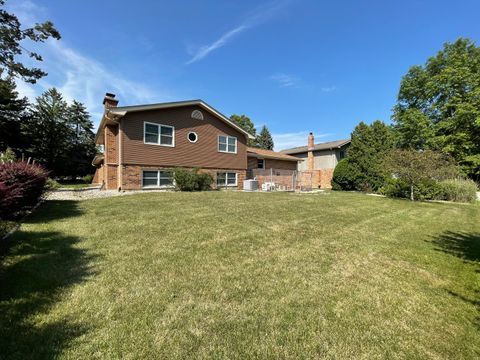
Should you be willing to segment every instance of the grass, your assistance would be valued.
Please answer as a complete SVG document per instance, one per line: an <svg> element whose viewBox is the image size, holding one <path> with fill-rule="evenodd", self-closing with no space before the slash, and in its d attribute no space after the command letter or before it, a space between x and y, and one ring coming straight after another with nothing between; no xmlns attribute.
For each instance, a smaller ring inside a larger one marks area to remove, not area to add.
<svg viewBox="0 0 480 360"><path fill-rule="evenodd" d="M472 359L480 357L480 205L418 203L346 193L312 195L210 192L206 193L152 193L84 201L48 201L14 235L14 246L0 267L0 359L55 358L64 359L125 358L133 359L212 358L248 359L253 358L406 359Z"/></svg>
<svg viewBox="0 0 480 360"><path fill-rule="evenodd" d="M68 180L64 181L60 180L58 181L60 189L61 188L66 188L74 190L78 189L87 188L92 185L81 180L71 181L72 180Z"/></svg>
<svg viewBox="0 0 480 360"><path fill-rule="evenodd" d="M11 230L16 226L16 222L12 221L4 220L0 220L0 239L1 239ZM0 246L1 248L1 244Z"/></svg>

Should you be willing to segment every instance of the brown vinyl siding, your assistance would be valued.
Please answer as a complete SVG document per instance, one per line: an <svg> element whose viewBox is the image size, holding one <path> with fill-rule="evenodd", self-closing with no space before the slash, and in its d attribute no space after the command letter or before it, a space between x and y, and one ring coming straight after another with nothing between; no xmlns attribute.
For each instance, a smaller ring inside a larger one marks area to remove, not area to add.
<svg viewBox="0 0 480 360"><path fill-rule="evenodd" d="M293 161L288 161L277 159L265 159L265 169L271 169L269 168L280 170L296 170L297 168L297 162ZM248 157L248 169L257 169L257 164L258 158L254 157Z"/></svg>
<svg viewBox="0 0 480 360"><path fill-rule="evenodd" d="M234 169L243 170L247 168L246 136L236 130L205 110L197 106L188 106L175 108L153 110L127 113L122 119L122 164L170 167L193 167L219 169ZM174 147L163 146L144 143L144 122L156 123L174 127ZM218 152L218 135L233 136L237 138L237 154ZM191 119L191 112L199 109L203 114L204 120ZM199 138L195 144L188 141L187 136L190 131L196 132Z"/></svg>

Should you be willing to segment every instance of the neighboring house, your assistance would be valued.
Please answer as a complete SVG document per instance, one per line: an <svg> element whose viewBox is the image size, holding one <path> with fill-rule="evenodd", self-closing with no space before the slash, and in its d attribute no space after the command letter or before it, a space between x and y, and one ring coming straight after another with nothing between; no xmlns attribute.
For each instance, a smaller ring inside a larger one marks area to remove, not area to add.
<svg viewBox="0 0 480 360"><path fill-rule="evenodd" d="M291 155L303 159L298 164L298 171L311 172L313 173L316 180L315 181L314 187L330 188L334 169L340 160L345 157L347 148L350 144L351 140L347 139L321 143L315 144L313 133L310 133L307 142L307 146L298 147L282 150L281 153Z"/></svg>
<svg viewBox="0 0 480 360"><path fill-rule="evenodd" d="M119 107L114 94L107 93L103 102L105 109L96 137L96 144L103 146L103 154L97 155L92 164L97 167L93 182L102 184L104 189L116 189L120 190L166 188L173 187L173 182L169 170L176 167L195 168L212 175L216 187L242 188L249 164L259 165L261 159L267 167L270 161L275 160L274 166L291 166L292 160L284 155L273 152L264 155L246 148L247 139L254 137L212 107L201 100L196 100L154 104ZM279 159L274 158L274 154L278 154Z"/></svg>

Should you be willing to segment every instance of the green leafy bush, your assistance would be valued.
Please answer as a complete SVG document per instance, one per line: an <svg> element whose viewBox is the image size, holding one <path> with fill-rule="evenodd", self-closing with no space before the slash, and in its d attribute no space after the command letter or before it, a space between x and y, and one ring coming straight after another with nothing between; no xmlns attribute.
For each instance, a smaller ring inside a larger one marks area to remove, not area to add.
<svg viewBox="0 0 480 360"><path fill-rule="evenodd" d="M429 180L425 180L418 183L413 186L414 199L423 201L438 199L441 195L441 189L439 183L434 181ZM410 191L410 187L406 181L402 179L395 179L391 178L386 181L384 186L380 189L380 193L388 197L403 198L410 198L411 194Z"/></svg>
<svg viewBox="0 0 480 360"><path fill-rule="evenodd" d="M46 188L51 190L60 188L61 186L61 184L54 179L50 178L48 178L46 182Z"/></svg>
<svg viewBox="0 0 480 360"><path fill-rule="evenodd" d="M333 174L332 183L332 190L359 190L357 186L358 180L361 174L357 166L353 165L347 158L343 158L345 159L340 160L335 169Z"/></svg>
<svg viewBox="0 0 480 360"><path fill-rule="evenodd" d="M474 181L470 180L458 179L456 180L445 180L438 183L439 189L439 195L437 199L450 201L461 202L471 202L476 199L477 185Z"/></svg>
<svg viewBox="0 0 480 360"><path fill-rule="evenodd" d="M93 180L94 175L92 174L88 174L83 177L83 181L87 184L91 184Z"/></svg>
<svg viewBox="0 0 480 360"><path fill-rule="evenodd" d="M176 189L182 191L202 191L209 190L213 182L213 177L209 174L203 173L199 173L198 169L190 170L178 168L171 170L175 184Z"/></svg>

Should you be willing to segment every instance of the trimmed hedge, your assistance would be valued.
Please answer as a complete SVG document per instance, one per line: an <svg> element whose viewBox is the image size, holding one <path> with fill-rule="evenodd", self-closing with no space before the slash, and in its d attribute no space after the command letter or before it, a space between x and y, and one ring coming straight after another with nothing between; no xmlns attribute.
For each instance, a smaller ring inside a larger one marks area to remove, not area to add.
<svg viewBox="0 0 480 360"><path fill-rule="evenodd" d="M19 161L20 162L0 163L0 218L5 219L14 218L19 212L32 207L38 202L45 190L48 174L43 167L25 162Z"/></svg>
<svg viewBox="0 0 480 360"><path fill-rule="evenodd" d="M171 170L175 184L176 189L182 191L201 191L210 190L213 182L213 178L210 174L204 173L199 173L198 169L189 170L187 169L176 168Z"/></svg>

